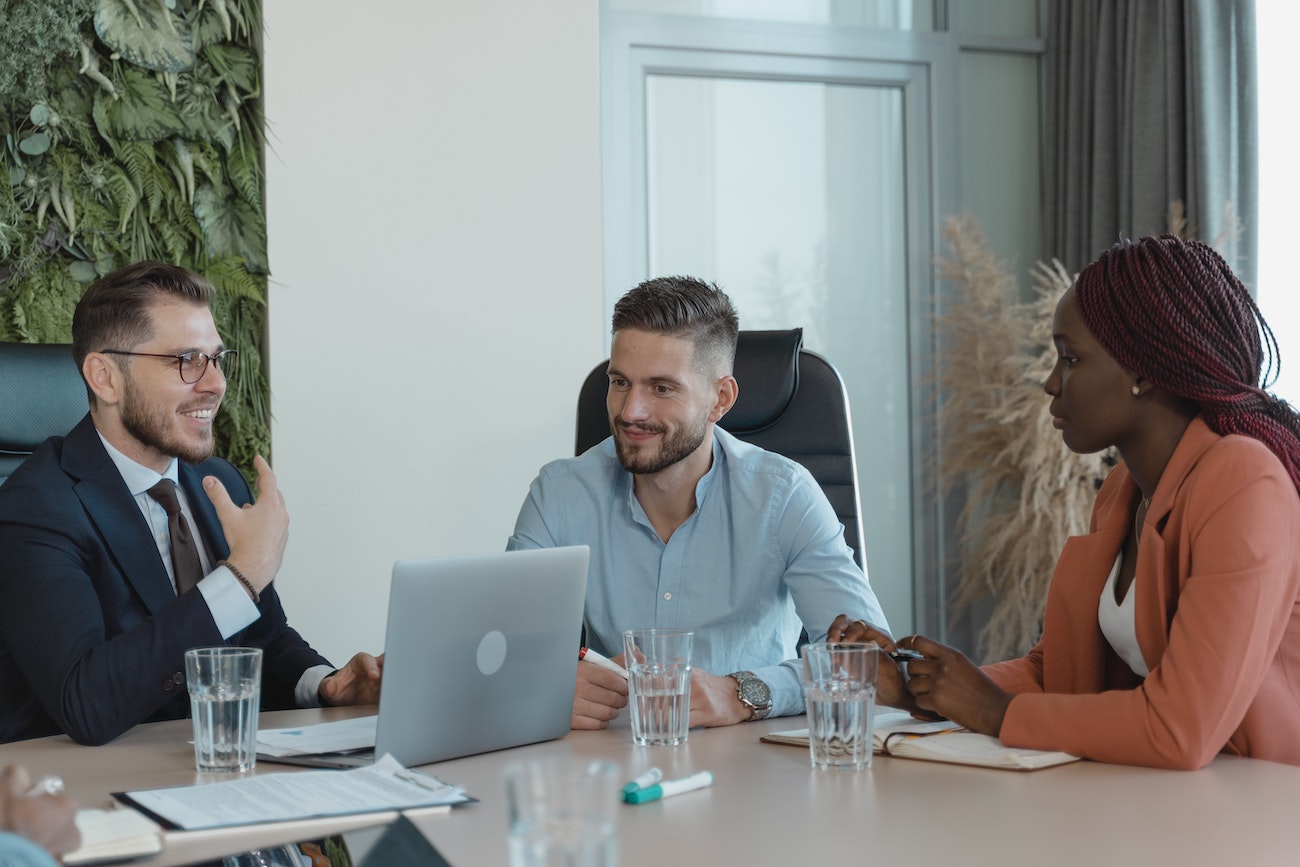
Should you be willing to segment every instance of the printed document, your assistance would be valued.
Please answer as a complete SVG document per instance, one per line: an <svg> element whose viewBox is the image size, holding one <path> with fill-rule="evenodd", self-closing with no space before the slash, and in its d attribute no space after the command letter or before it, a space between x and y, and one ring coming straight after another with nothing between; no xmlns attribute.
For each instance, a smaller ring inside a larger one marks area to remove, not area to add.
<svg viewBox="0 0 1300 867"><path fill-rule="evenodd" d="M193 830L375 812L395 811L471 802L464 789L418 771L405 769L388 754L372 765L347 771L332 770L265 774L198 785L117 793L115 797L139 808L172 829Z"/></svg>

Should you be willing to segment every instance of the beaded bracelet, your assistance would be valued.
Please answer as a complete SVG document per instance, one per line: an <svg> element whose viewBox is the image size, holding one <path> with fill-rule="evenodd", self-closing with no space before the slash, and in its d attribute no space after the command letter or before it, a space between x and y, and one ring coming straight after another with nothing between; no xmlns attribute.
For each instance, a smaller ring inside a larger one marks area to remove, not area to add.
<svg viewBox="0 0 1300 867"><path fill-rule="evenodd" d="M260 601L260 595L254 588L249 580L244 576L240 570L226 560L218 561L218 566L225 566L243 585L251 597L252 601L256 604Z"/></svg>

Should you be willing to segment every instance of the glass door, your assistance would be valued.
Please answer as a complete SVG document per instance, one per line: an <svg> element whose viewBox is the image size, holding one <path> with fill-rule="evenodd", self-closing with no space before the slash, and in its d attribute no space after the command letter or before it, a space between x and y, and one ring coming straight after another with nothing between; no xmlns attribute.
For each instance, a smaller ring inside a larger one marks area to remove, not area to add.
<svg viewBox="0 0 1300 867"><path fill-rule="evenodd" d="M900 56L896 39L889 47L894 59L869 60L729 50L726 45L660 47L652 36L641 45L629 38L627 54L605 59L616 70L603 80L629 83L626 89L604 99L607 304L646 276L684 273L717 282L735 300L743 329L803 327L806 347L825 356L839 369L851 400L868 573L896 633L922 627L939 635L942 605L932 604L941 584L942 526L932 492L933 443L931 371L935 174L942 163L932 145L932 61Z"/></svg>

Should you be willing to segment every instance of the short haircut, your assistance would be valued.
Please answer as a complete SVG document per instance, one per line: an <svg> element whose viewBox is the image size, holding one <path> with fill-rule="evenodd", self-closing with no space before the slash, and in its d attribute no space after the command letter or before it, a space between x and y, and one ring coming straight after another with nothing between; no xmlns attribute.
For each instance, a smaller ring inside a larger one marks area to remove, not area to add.
<svg viewBox="0 0 1300 867"><path fill-rule="evenodd" d="M686 276L670 276L644 281L625 294L615 305L611 331L637 330L689 340L694 346L694 365L699 372L710 378L732 373L739 328L737 313L730 299L717 285Z"/></svg>
<svg viewBox="0 0 1300 867"><path fill-rule="evenodd" d="M152 337L150 309L155 303L172 301L212 307L215 291L212 285L200 275L178 266L153 261L142 261L121 268L99 279L85 291L74 312L72 327L73 355L80 371L88 354L108 349L129 350ZM92 391L90 397L93 406L95 399Z"/></svg>

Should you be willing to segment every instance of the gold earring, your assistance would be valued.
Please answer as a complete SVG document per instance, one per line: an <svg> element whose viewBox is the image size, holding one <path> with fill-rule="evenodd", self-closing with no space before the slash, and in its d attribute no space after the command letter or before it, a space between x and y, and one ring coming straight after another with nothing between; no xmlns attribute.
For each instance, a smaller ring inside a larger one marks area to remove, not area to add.
<svg viewBox="0 0 1300 867"><path fill-rule="evenodd" d="M1140 395L1140 387L1136 384L1131 387L1131 394L1136 397Z"/></svg>

